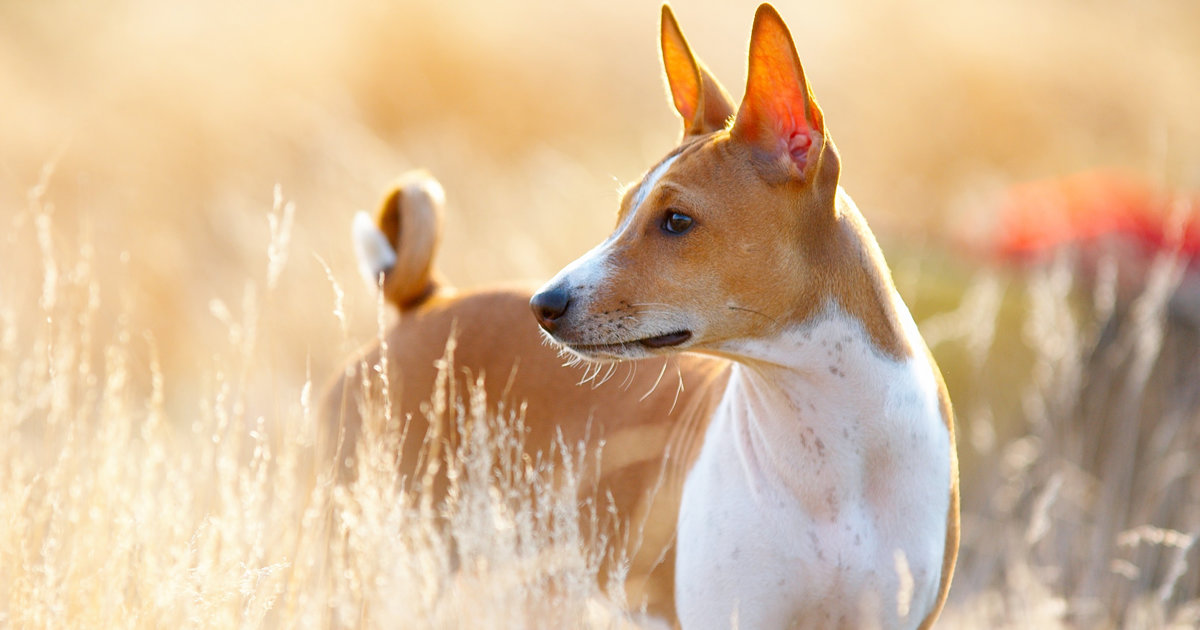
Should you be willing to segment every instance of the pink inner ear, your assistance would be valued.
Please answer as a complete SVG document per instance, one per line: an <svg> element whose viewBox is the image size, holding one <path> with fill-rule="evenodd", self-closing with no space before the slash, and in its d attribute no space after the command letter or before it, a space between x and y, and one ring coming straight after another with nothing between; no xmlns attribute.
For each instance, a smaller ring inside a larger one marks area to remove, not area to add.
<svg viewBox="0 0 1200 630"><path fill-rule="evenodd" d="M739 119L744 118L747 124L743 128L748 139L774 151L785 152L791 160L802 172L807 165L807 155L813 141L812 134L813 128L805 116L806 93L797 79L795 68L782 65L775 59L760 58L758 81L748 90Z"/></svg>
<svg viewBox="0 0 1200 630"><path fill-rule="evenodd" d="M771 108L767 110L771 120L769 127L775 135L776 141L783 146L792 162L803 172L807 165L808 152L813 142L811 126L807 122L803 113L803 101L798 102L777 101Z"/></svg>
<svg viewBox="0 0 1200 630"><path fill-rule="evenodd" d="M791 134L788 143L788 148L791 159L803 173L807 165L807 157L809 149L812 144L812 137L808 130L806 129L800 131L796 131Z"/></svg>

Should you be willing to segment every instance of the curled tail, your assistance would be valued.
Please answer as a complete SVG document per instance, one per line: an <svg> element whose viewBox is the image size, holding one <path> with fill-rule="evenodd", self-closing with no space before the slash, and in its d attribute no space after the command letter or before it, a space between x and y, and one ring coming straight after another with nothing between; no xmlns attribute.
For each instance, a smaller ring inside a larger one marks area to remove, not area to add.
<svg viewBox="0 0 1200 630"><path fill-rule="evenodd" d="M401 176L389 189L374 219L362 210L356 214L353 224L353 235L360 271L371 286L379 286L380 274L385 299L403 311L418 305L437 291L440 280L433 268L433 260L440 236L444 192L438 181L425 171L412 171Z"/></svg>

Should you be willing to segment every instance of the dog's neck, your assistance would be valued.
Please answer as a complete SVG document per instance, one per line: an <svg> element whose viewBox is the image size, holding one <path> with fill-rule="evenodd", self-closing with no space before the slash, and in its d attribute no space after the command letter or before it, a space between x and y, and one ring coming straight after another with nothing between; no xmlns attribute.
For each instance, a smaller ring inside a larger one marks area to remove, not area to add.
<svg viewBox="0 0 1200 630"><path fill-rule="evenodd" d="M734 348L740 357L733 370L722 408L738 452L747 475L769 477L771 483L789 486L794 496L801 497L818 492L824 504L812 504L818 513L834 509L844 493L858 494L869 491L864 473L867 458L877 449L894 450L895 446L885 442L893 436L906 433L898 425L912 419L892 412L896 404L890 398L893 386L916 390L937 391L929 367L910 365L920 359L893 360L876 349L861 324L832 302L813 321L782 332L777 338L745 341ZM901 316L911 322L906 310ZM911 382L918 377L927 382Z"/></svg>
<svg viewBox="0 0 1200 630"><path fill-rule="evenodd" d="M813 585L785 596L800 610L850 620L851 624L911 627L936 604L944 536L914 537L911 532L945 531L950 442L938 406L938 388L932 367L922 352L898 360L878 350L862 324L831 301L818 316L775 337L744 342L736 350L743 358L734 364L725 393L706 435L701 466L681 506L681 522L693 521L699 514L735 514L740 526L777 540L744 560L761 566L761 575L781 590L796 589L789 578L798 570L808 575L837 575L839 591L829 592ZM890 565L898 554L918 586L903 606L917 613L902 623L897 616L901 576ZM685 570L695 567L693 555L720 543L692 529L685 531L695 548L681 548ZM906 328L916 329L906 309L899 314ZM887 559L883 570L877 564L881 556Z"/></svg>

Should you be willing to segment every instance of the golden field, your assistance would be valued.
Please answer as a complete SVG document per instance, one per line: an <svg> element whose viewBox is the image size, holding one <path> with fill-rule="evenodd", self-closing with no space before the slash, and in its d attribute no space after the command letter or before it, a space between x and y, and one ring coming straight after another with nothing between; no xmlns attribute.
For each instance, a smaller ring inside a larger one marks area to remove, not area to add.
<svg viewBox="0 0 1200 630"><path fill-rule="evenodd" d="M445 186L450 204L438 267L458 286L548 276L605 236L616 212L616 191L673 146L680 130L659 77L656 3L439 2L43 2L0 3L0 585L0 627L503 627L637 624L594 585L567 494L547 491L538 505L512 506L512 488L466 487L449 536L470 561L452 569L428 504L392 493L395 473L380 463L353 488L335 488L312 460L316 399L327 376L387 319L357 276L348 234L352 211L372 208L388 182L408 168L427 167ZM845 164L843 182L875 229L906 297L945 371L959 417L965 539L943 628L1194 628L1200 620L1200 334L1173 306L1175 287L1195 280L1196 267L1167 256L1137 268L1136 292L1120 291L1069 253L1046 265L1008 266L983 253L996 230L996 202L1012 184L1102 168L1134 173L1167 190L1200 190L1200 7L1191 2L850 2L779 3ZM693 47L734 95L740 95L753 2L676 3L675 9ZM477 443L461 454L460 466L488 466L494 447ZM492 423L467 399L462 422Z"/></svg>

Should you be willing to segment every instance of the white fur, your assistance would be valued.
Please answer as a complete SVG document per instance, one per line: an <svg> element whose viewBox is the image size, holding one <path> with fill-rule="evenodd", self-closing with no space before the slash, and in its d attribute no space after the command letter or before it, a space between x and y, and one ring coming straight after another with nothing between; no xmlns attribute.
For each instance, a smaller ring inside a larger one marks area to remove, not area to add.
<svg viewBox="0 0 1200 630"><path fill-rule="evenodd" d="M565 286L574 291L588 291L603 283L608 274L608 263L610 239L596 246L561 270L558 274L543 286L539 291L544 291L557 286Z"/></svg>
<svg viewBox="0 0 1200 630"><path fill-rule="evenodd" d="M916 628L937 600L949 506L950 448L932 368L922 351L900 362L877 352L861 324L831 303L823 315L776 338L743 341L722 349L737 357L727 390L709 427L700 456L685 483L679 519L676 583L677 608L684 628L729 628L734 617L742 628ZM911 316L896 296L906 335L920 343Z"/></svg>
<svg viewBox="0 0 1200 630"><path fill-rule="evenodd" d="M631 201L630 212L627 214L626 225L630 217L631 219L644 202L649 193L654 189L660 179L674 162L678 157L678 153L664 160L660 163L644 178Z"/></svg>
<svg viewBox="0 0 1200 630"><path fill-rule="evenodd" d="M379 275L389 270L396 264L397 258L396 252L392 245L367 213L359 210L355 215L352 225L353 239L360 272L368 285L378 289ZM441 191L438 185L437 190Z"/></svg>

